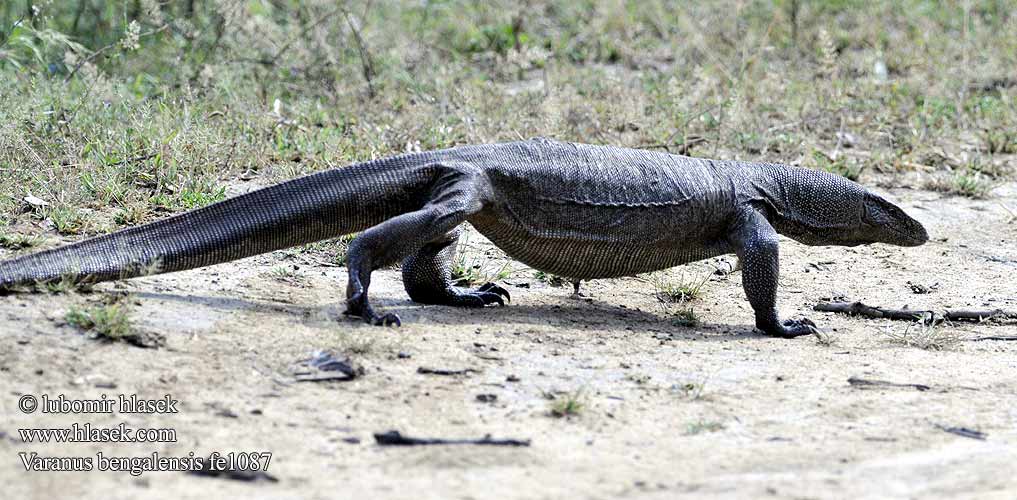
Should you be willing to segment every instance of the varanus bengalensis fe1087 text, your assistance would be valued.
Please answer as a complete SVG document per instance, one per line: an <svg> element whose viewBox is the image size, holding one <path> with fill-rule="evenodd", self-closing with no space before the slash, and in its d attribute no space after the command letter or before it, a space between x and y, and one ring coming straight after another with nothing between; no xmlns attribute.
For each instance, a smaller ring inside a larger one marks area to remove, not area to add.
<svg viewBox="0 0 1017 500"><path fill-rule="evenodd" d="M879 242L905 246L921 245L929 239L923 226L893 204L838 175L796 167L700 159L649 151L533 139L519 142L467 146L380 159L299 178L158 221L0 263L0 288L70 277L80 281L101 281L196 268L362 231L351 243L348 253L347 313L379 325L400 323L395 314L378 314L367 301L372 270L401 261L405 291L416 302L471 307L503 302L509 293L491 282L473 290L455 286L450 274L457 241L466 221L512 257L536 269L577 280L634 275L735 252L742 262L744 291L755 313L755 326L766 334L789 337L810 333L814 326L810 320L780 321L775 305L779 271L778 233L808 245L855 245Z"/></svg>

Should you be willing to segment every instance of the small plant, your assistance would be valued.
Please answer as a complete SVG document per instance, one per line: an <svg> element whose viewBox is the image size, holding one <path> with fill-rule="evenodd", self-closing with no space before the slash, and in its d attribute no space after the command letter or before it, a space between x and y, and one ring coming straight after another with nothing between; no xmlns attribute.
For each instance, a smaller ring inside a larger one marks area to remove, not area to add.
<svg viewBox="0 0 1017 500"><path fill-rule="evenodd" d="M453 281L459 286L469 286L474 284L491 282L501 280L509 276L509 262L504 262L499 268L495 269L488 264L475 257L473 252L466 251L468 242L468 232L460 243L460 248L453 263L451 272Z"/></svg>
<svg viewBox="0 0 1017 500"><path fill-rule="evenodd" d="M986 199L993 186L980 171L969 168L957 172L953 177L948 180L937 179L929 182L926 187L931 190L978 199Z"/></svg>
<svg viewBox="0 0 1017 500"><path fill-rule="evenodd" d="M556 287L560 287L570 282L570 280L564 277L548 273L541 271L536 271L534 274L534 278L551 286Z"/></svg>
<svg viewBox="0 0 1017 500"><path fill-rule="evenodd" d="M687 382L673 385L671 388L684 398L693 401L698 400L702 397L706 384L705 380L701 382Z"/></svg>
<svg viewBox="0 0 1017 500"><path fill-rule="evenodd" d="M43 241L38 235L26 235L15 233L0 233L0 247L1 247L11 250L21 250L36 247Z"/></svg>
<svg viewBox="0 0 1017 500"><path fill-rule="evenodd" d="M349 247L352 242L360 233L353 233L340 237L307 244L293 249L285 251L292 254L303 253L319 254L327 258L327 263L341 266L345 265L348 257Z"/></svg>
<svg viewBox="0 0 1017 500"><path fill-rule="evenodd" d="M35 290L40 291L44 291L51 294L62 294L74 291L89 291L89 285L76 279L73 274L68 273L61 276L60 279L54 279L43 281L39 281L35 283Z"/></svg>
<svg viewBox="0 0 1017 500"><path fill-rule="evenodd" d="M84 226L84 219L81 214L77 209L65 207L53 208L49 213L49 219L58 233L64 235L75 235L81 233Z"/></svg>
<svg viewBox="0 0 1017 500"><path fill-rule="evenodd" d="M698 326L701 324L701 320L695 312L694 309L686 307L687 308L680 308L670 313L672 324L676 326L690 328Z"/></svg>
<svg viewBox="0 0 1017 500"><path fill-rule="evenodd" d="M211 188L208 190L185 190L180 193L178 197L178 202L180 207L188 210L211 204L225 199L225 187Z"/></svg>
<svg viewBox="0 0 1017 500"><path fill-rule="evenodd" d="M173 211L180 210L188 210L201 207L216 202L221 201L225 199L225 187L208 186L204 189L185 189L181 191L175 196L168 195L164 193L158 193L149 198L148 202L153 208Z"/></svg>
<svg viewBox="0 0 1017 500"><path fill-rule="evenodd" d="M114 215L113 219L116 224L123 226L132 226L144 223L149 214L147 207L140 205L131 205L120 210Z"/></svg>
<svg viewBox="0 0 1017 500"><path fill-rule="evenodd" d="M467 286L480 281L479 265L467 265L464 261L464 259L460 253L451 267L451 276L454 283L459 286Z"/></svg>
<svg viewBox="0 0 1017 500"><path fill-rule="evenodd" d="M650 274L650 280L656 291L655 297L662 303L680 304L697 299L701 297L705 285L709 280L711 273L704 274L701 279L691 278L687 280L684 274L676 281L669 278L665 272Z"/></svg>
<svg viewBox="0 0 1017 500"><path fill-rule="evenodd" d="M725 429L725 426L720 422L699 420L699 421L691 423L686 427L685 435L690 436L697 435L706 432L716 432Z"/></svg>
<svg viewBox="0 0 1017 500"><path fill-rule="evenodd" d="M262 275L275 281L295 285L301 281L302 277L297 271L297 266L277 266Z"/></svg>
<svg viewBox="0 0 1017 500"><path fill-rule="evenodd" d="M334 262L341 265L345 265L348 257L349 247L352 242L360 233L355 233L343 236L332 241L334 244L334 250L332 260Z"/></svg>
<svg viewBox="0 0 1017 500"><path fill-rule="evenodd" d="M577 391L560 395L552 400L550 408L550 415L556 418L561 418L578 416L584 410L585 406L584 398L581 389Z"/></svg>
<svg viewBox="0 0 1017 500"><path fill-rule="evenodd" d="M881 332L890 342L909 347L915 347L926 350L935 351L941 351L955 348L964 340L964 336L957 331L946 329L927 321L923 319L909 325L901 333L889 326Z"/></svg>
<svg viewBox="0 0 1017 500"><path fill-rule="evenodd" d="M986 151L991 154L1017 154L1017 133L1011 130L999 129L990 129L983 132L982 136Z"/></svg>
<svg viewBox="0 0 1017 500"><path fill-rule="evenodd" d="M70 309L64 316L67 323L87 332L95 338L105 338L111 340L120 340L132 334L132 326L127 311L118 304L111 304L83 309L75 307Z"/></svg>
<svg viewBox="0 0 1017 500"><path fill-rule="evenodd" d="M841 156L835 160L825 153L816 149L813 153L813 158L816 168L835 174L839 175L853 181L858 180L865 167L864 165L854 164L849 164L846 157Z"/></svg>

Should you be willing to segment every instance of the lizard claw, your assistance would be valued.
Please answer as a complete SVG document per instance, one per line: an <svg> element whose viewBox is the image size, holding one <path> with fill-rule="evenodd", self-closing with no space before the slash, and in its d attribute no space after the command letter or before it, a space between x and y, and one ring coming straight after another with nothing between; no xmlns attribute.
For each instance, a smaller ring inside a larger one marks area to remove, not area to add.
<svg viewBox="0 0 1017 500"><path fill-rule="evenodd" d="M766 335L779 338L793 338L806 335L815 335L819 330L814 322L806 318L796 320L786 320L782 322L775 322L764 324L757 324L757 329Z"/></svg>
<svg viewBox="0 0 1017 500"><path fill-rule="evenodd" d="M401 326L401 322L398 316L393 313L387 313L383 315L376 314L367 302L363 293L359 292L347 300L347 309L343 313L344 315L358 317L362 318L364 322L377 326Z"/></svg>
<svg viewBox="0 0 1017 500"><path fill-rule="evenodd" d="M464 307L483 307L489 304L496 303L501 306L505 305L503 298L497 293L485 291L470 291L456 295L452 300L450 305L454 305Z"/></svg>
<svg viewBox="0 0 1017 500"><path fill-rule="evenodd" d="M492 282L488 282L480 286L477 290L479 292L490 292L505 297L503 298L511 303L511 298L509 292L502 287ZM504 305L500 300L499 304Z"/></svg>
<svg viewBox="0 0 1017 500"><path fill-rule="evenodd" d="M814 322L807 318L803 318L799 320L785 320L781 325L781 331L772 335L782 338L793 338L806 335L813 335L818 332L818 328Z"/></svg>
<svg viewBox="0 0 1017 500"><path fill-rule="evenodd" d="M401 321L397 314L391 313L387 313L381 316L375 316L369 320L375 326L393 326L397 327L401 326Z"/></svg>

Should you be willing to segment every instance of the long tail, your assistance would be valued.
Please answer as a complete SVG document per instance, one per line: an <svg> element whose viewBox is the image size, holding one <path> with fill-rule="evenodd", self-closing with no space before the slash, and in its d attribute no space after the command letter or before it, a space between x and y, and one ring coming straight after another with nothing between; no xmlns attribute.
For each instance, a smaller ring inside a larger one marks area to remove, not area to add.
<svg viewBox="0 0 1017 500"><path fill-rule="evenodd" d="M414 210L426 203L427 185L434 181L435 171L423 154L383 159L319 173L258 190L173 217L0 263L0 289L69 277L79 282L96 282L197 268L361 231L399 214Z"/></svg>

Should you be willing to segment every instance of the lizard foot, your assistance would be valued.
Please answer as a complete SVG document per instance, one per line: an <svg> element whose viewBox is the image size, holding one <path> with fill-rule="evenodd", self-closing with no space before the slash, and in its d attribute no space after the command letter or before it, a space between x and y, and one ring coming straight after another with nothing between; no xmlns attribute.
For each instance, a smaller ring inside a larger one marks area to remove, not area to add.
<svg viewBox="0 0 1017 500"><path fill-rule="evenodd" d="M474 290L464 289L453 289L453 292L449 299L448 305L464 307L482 307L486 305L496 303L501 306L505 306L505 300L511 301L510 296L508 291L501 287L493 283L487 283Z"/></svg>
<svg viewBox="0 0 1017 500"><path fill-rule="evenodd" d="M806 318L798 320L786 320L781 323L768 328L759 328L764 334L775 337L782 338L793 338L805 335L812 335L816 333L818 329L814 322Z"/></svg>
<svg viewBox="0 0 1017 500"><path fill-rule="evenodd" d="M365 322L377 326L401 326L401 321L397 314L391 313L380 315L374 312L370 305L366 301L363 297L363 295L359 293L347 300L347 309L343 314L347 316L360 317Z"/></svg>

